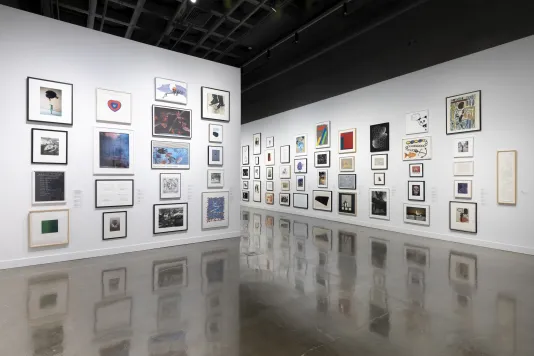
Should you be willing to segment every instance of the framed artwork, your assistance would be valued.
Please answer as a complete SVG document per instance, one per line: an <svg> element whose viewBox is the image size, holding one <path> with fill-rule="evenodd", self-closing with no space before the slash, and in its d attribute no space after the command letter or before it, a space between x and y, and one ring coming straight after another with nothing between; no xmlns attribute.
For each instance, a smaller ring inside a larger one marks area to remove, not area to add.
<svg viewBox="0 0 534 356"><path fill-rule="evenodd" d="M290 206L290 193L280 193L279 196L279 205L282 206Z"/></svg>
<svg viewBox="0 0 534 356"><path fill-rule="evenodd" d="M355 157L351 156L347 157L340 157L339 160L339 171L342 172L354 172L355 168Z"/></svg>
<svg viewBox="0 0 534 356"><path fill-rule="evenodd" d="M381 123L383 124L370 125L370 152L378 152L389 151L389 123Z"/></svg>
<svg viewBox="0 0 534 356"><path fill-rule="evenodd" d="M477 259L476 255L468 254L460 252L455 251L451 251L449 255L449 280L453 283L463 284L472 288L477 288Z"/></svg>
<svg viewBox="0 0 534 356"><path fill-rule="evenodd" d="M456 161L458 162L453 162L453 175L456 176L473 176L474 174L474 161Z"/></svg>
<svg viewBox="0 0 534 356"><path fill-rule="evenodd" d="M30 77L27 77L27 120L33 122L39 122L68 125L73 125L73 85L68 83L53 81Z"/></svg>
<svg viewBox="0 0 534 356"><path fill-rule="evenodd" d="M423 160L427 160L432 158L432 141L430 136L424 137L408 138L402 139L403 154L403 161Z"/></svg>
<svg viewBox="0 0 534 356"><path fill-rule="evenodd" d="M316 210L328 211L331 212L332 210L332 191L314 190L313 193L313 209Z"/></svg>
<svg viewBox="0 0 534 356"><path fill-rule="evenodd" d="M259 166L255 166L254 169L254 179L260 179L261 175L260 169L262 168Z"/></svg>
<svg viewBox="0 0 534 356"><path fill-rule="evenodd" d="M423 181L408 181L408 200L415 201L425 201L425 182Z"/></svg>
<svg viewBox="0 0 534 356"><path fill-rule="evenodd" d="M241 168L242 170L241 178L244 179L250 179L250 167L246 166L248 167L243 167Z"/></svg>
<svg viewBox="0 0 534 356"><path fill-rule="evenodd" d="M157 136L177 138L185 138L190 139L192 136L192 111L188 109L179 109L171 107L153 105L152 122L152 132L153 136Z"/></svg>
<svg viewBox="0 0 534 356"><path fill-rule="evenodd" d="M328 170L318 170L317 173L318 188L328 188Z"/></svg>
<svg viewBox="0 0 534 356"><path fill-rule="evenodd" d="M107 208L126 207L130 207L134 205L134 179L118 179L116 180L95 180L95 208Z"/></svg>
<svg viewBox="0 0 534 356"><path fill-rule="evenodd" d="M356 174L339 174L338 177L338 189L356 190L357 182L357 178Z"/></svg>
<svg viewBox="0 0 534 356"><path fill-rule="evenodd" d="M152 150L152 169L190 169L190 144L185 142L167 141L152 140L151 144Z"/></svg>
<svg viewBox="0 0 534 356"><path fill-rule="evenodd" d="M266 140L266 148L273 148L274 146L274 137L270 136L272 137L267 137Z"/></svg>
<svg viewBox="0 0 534 356"><path fill-rule="evenodd" d="M369 217L379 219L385 220L389 220L390 213L389 200L389 188L370 188L370 200Z"/></svg>
<svg viewBox="0 0 534 356"><path fill-rule="evenodd" d="M412 163L410 164L409 165L409 177L423 177L424 175L424 168L423 163Z"/></svg>
<svg viewBox="0 0 534 356"><path fill-rule="evenodd" d="M280 163L282 164L286 164L290 163L290 145L280 146Z"/></svg>
<svg viewBox="0 0 534 356"><path fill-rule="evenodd" d="M305 191L305 175L296 175L296 190L299 191Z"/></svg>
<svg viewBox="0 0 534 356"><path fill-rule="evenodd" d="M446 135L466 132L479 131L481 130L481 91L473 91L473 92L452 96L446 98Z"/></svg>
<svg viewBox="0 0 534 356"><path fill-rule="evenodd" d="M374 154L376 155L371 155L371 169L374 170L387 170L388 168L388 155L386 154Z"/></svg>
<svg viewBox="0 0 534 356"><path fill-rule="evenodd" d="M404 204L404 222L413 224L429 226L430 224L430 206L426 205L408 204Z"/></svg>
<svg viewBox="0 0 534 356"><path fill-rule="evenodd" d="M50 203L57 204L62 204L66 203L66 171L32 171L32 204L46 204Z"/></svg>
<svg viewBox="0 0 534 356"><path fill-rule="evenodd" d="M153 261L153 276L152 280L153 288L153 292L163 292L169 290L175 290L188 286L188 281L187 258Z"/></svg>
<svg viewBox="0 0 534 356"><path fill-rule="evenodd" d="M454 196L455 198L464 199L471 199L472 197L472 180L455 180L454 183Z"/></svg>
<svg viewBox="0 0 534 356"><path fill-rule="evenodd" d="M181 173L160 173L160 199L181 199Z"/></svg>
<svg viewBox="0 0 534 356"><path fill-rule="evenodd" d="M454 139L453 142L453 153L455 158L460 158L473 157L474 155L474 137L464 137L462 138Z"/></svg>
<svg viewBox="0 0 534 356"><path fill-rule="evenodd" d="M257 155L261 154L261 133L255 133L257 134L253 134L253 154L255 155Z"/></svg>
<svg viewBox="0 0 534 356"><path fill-rule="evenodd" d="M224 186L224 170L207 169L207 174L208 178L207 185L208 189L217 188L223 188Z"/></svg>
<svg viewBox="0 0 534 356"><path fill-rule="evenodd" d="M273 149L267 149L265 152L265 165L267 166L271 166L275 165L275 150Z"/></svg>
<svg viewBox="0 0 534 356"><path fill-rule="evenodd" d="M294 162L294 169L295 173L307 173L307 160L306 158L303 158L299 159L295 159Z"/></svg>
<svg viewBox="0 0 534 356"><path fill-rule="evenodd" d="M161 78L155 77L155 100L158 101L167 102L175 104L187 105L188 92L187 89L187 83L168 79Z"/></svg>
<svg viewBox="0 0 534 356"><path fill-rule="evenodd" d="M295 208L304 209L308 209L308 194L300 193L293 193L293 207Z"/></svg>
<svg viewBox="0 0 534 356"><path fill-rule="evenodd" d="M242 191L242 201L244 201L248 202L249 200L249 191Z"/></svg>
<svg viewBox="0 0 534 356"><path fill-rule="evenodd" d="M242 184L242 189L249 189L249 182L247 181L243 181Z"/></svg>
<svg viewBox="0 0 534 356"><path fill-rule="evenodd" d="M102 240L107 240L125 238L127 237L127 211L118 211L116 212L104 212L102 216Z"/></svg>
<svg viewBox="0 0 534 356"><path fill-rule="evenodd" d="M134 174L134 135L133 131L127 130L108 128L100 128L96 127L94 133L94 174L113 175L130 175Z"/></svg>
<svg viewBox="0 0 534 356"><path fill-rule="evenodd" d="M267 181L266 184L266 191L274 191L274 182L272 181Z"/></svg>
<svg viewBox="0 0 534 356"><path fill-rule="evenodd" d="M255 165L259 165L260 164L260 160L259 156L255 156L257 157L254 157L255 162L254 163Z"/></svg>
<svg viewBox="0 0 534 356"><path fill-rule="evenodd" d="M207 87L201 87L201 99L202 105L201 115L202 119L206 119L230 122L230 91L221 90Z"/></svg>
<svg viewBox="0 0 534 356"><path fill-rule="evenodd" d="M70 228L69 209L59 209L55 210L49 210L31 211L28 218L29 228L29 247L34 248L65 245L69 244L70 234Z"/></svg>
<svg viewBox="0 0 534 356"><path fill-rule="evenodd" d="M338 195L338 213L356 216L357 208L356 197L356 193L350 192L339 192Z"/></svg>
<svg viewBox="0 0 534 356"><path fill-rule="evenodd" d="M249 147L247 144L246 146L242 146L242 165L248 165L249 163Z"/></svg>
<svg viewBox="0 0 534 356"><path fill-rule="evenodd" d="M261 202L261 181L258 180L254 180L253 183L253 201L256 202Z"/></svg>
<svg viewBox="0 0 534 356"><path fill-rule="evenodd" d="M96 114L96 121L100 121L121 124L131 124L131 94L129 93L97 88L96 91L96 99L97 103Z"/></svg>
<svg viewBox="0 0 534 356"><path fill-rule="evenodd" d="M356 129L348 129L339 131L338 142L339 147L338 148L338 153L342 154L349 153L356 153Z"/></svg>
<svg viewBox="0 0 534 356"><path fill-rule="evenodd" d="M281 183L281 190L284 191L290 191L290 181L288 180L282 180Z"/></svg>
<svg viewBox="0 0 534 356"><path fill-rule="evenodd" d="M291 177L291 166L289 165L281 165L280 168L280 174L279 178L282 179L290 179Z"/></svg>
<svg viewBox="0 0 534 356"><path fill-rule="evenodd" d="M374 173L374 185L385 185L385 173L381 172L382 173Z"/></svg>
<svg viewBox="0 0 534 356"><path fill-rule="evenodd" d="M515 205L517 196L517 150L510 150L508 151L497 151L497 200L498 204Z"/></svg>
<svg viewBox="0 0 534 356"><path fill-rule="evenodd" d="M450 201L449 210L449 226L450 230L473 233L477 233L477 203L467 202Z"/></svg>
<svg viewBox="0 0 534 356"><path fill-rule="evenodd" d="M68 314L69 294L69 276L65 273L54 273L52 274L47 274L36 277L30 277L28 282L27 301L28 320L33 324L35 322L39 324L61 319Z"/></svg>
<svg viewBox="0 0 534 356"><path fill-rule="evenodd" d="M326 148L330 147L330 121L326 121L328 122L324 122L316 124L316 148Z"/></svg>
<svg viewBox="0 0 534 356"><path fill-rule="evenodd" d="M429 133L429 115L428 110L422 110L424 111L419 111L406 114L405 117L406 133L407 135L425 133Z"/></svg>
<svg viewBox="0 0 534 356"><path fill-rule="evenodd" d="M330 167L330 151L318 151L320 152L315 152L315 167Z"/></svg>
<svg viewBox="0 0 534 356"><path fill-rule="evenodd" d="M208 146L208 166L223 166L223 146Z"/></svg>
<svg viewBox="0 0 534 356"><path fill-rule="evenodd" d="M295 156L300 156L307 155L307 134L302 134L295 136Z"/></svg>
<svg viewBox="0 0 534 356"><path fill-rule="evenodd" d="M274 203L274 193L266 193L265 196L265 200L266 204L271 205L275 204Z"/></svg>
<svg viewBox="0 0 534 356"><path fill-rule="evenodd" d="M153 234L170 233L184 231L188 231L188 203L174 203L170 204L153 204Z"/></svg>
<svg viewBox="0 0 534 356"><path fill-rule="evenodd" d="M32 128L31 133L31 164L67 164L68 160L68 131L48 130Z"/></svg>
<svg viewBox="0 0 534 356"><path fill-rule="evenodd" d="M224 228L229 226L229 191L221 191L217 192L202 192L202 229Z"/></svg>
<svg viewBox="0 0 534 356"><path fill-rule="evenodd" d="M120 268L107 270L102 271L102 275L101 279L102 283L102 299L113 297L122 296L126 294L127 286L127 268Z"/></svg>

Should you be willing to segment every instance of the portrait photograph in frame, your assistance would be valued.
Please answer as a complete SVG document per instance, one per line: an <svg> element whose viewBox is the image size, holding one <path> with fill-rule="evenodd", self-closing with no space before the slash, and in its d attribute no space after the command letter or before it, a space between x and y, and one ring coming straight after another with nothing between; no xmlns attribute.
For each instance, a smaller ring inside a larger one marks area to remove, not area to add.
<svg viewBox="0 0 534 356"><path fill-rule="evenodd" d="M355 170L355 157L353 156L347 156L343 157L339 157L339 171L342 172L354 172Z"/></svg>
<svg viewBox="0 0 534 356"><path fill-rule="evenodd" d="M120 124L131 124L131 93L98 88L96 90L96 121L106 122Z"/></svg>
<svg viewBox="0 0 534 356"><path fill-rule="evenodd" d="M66 165L68 162L68 132L66 131L31 128L31 164L61 164Z"/></svg>
<svg viewBox="0 0 534 356"><path fill-rule="evenodd" d="M153 234L171 233L184 231L188 231L188 203L172 203L168 204L153 204Z"/></svg>
<svg viewBox="0 0 534 356"><path fill-rule="evenodd" d="M215 192L202 192L202 230L221 228L225 228L229 226L229 191L219 191Z"/></svg>
<svg viewBox="0 0 534 356"><path fill-rule="evenodd" d="M223 90L206 87L201 87L201 118L205 119L229 122L230 120L230 92Z"/></svg>
<svg viewBox="0 0 534 356"><path fill-rule="evenodd" d="M455 231L467 232L472 233L477 233L477 222L478 218L477 213L477 203L467 202L449 201L449 229Z"/></svg>
<svg viewBox="0 0 534 356"><path fill-rule="evenodd" d="M481 90L471 92L448 97L446 99L446 135L477 131L481 131Z"/></svg>
<svg viewBox="0 0 534 356"><path fill-rule="evenodd" d="M354 129L340 130L338 136L338 154L352 153L356 153L356 129L352 128Z"/></svg>
<svg viewBox="0 0 534 356"><path fill-rule="evenodd" d="M286 145L284 146L280 146L280 163L283 164L289 164L290 162L290 145Z"/></svg>
<svg viewBox="0 0 534 356"><path fill-rule="evenodd" d="M376 155L371 155L371 170L387 170L388 168L388 154L374 154Z"/></svg>
<svg viewBox="0 0 534 356"><path fill-rule="evenodd" d="M29 238L28 242L30 248L48 247L65 245L69 244L70 238L70 213L69 209L58 209L54 210L48 210L30 211L28 216L29 234Z"/></svg>
<svg viewBox="0 0 534 356"><path fill-rule="evenodd" d="M160 199L181 199L181 173L160 173Z"/></svg>
<svg viewBox="0 0 534 356"><path fill-rule="evenodd" d="M117 129L111 128L96 127L94 131L94 156L93 173L103 175L134 175L134 132L130 130Z"/></svg>
<svg viewBox="0 0 534 356"><path fill-rule="evenodd" d="M192 139L192 110L188 109L181 109L172 107L153 105L152 108L152 135L156 137L166 137L184 139Z"/></svg>
<svg viewBox="0 0 534 356"><path fill-rule="evenodd" d="M127 211L117 211L113 212L104 212L102 215L102 240L108 240L126 238L127 236Z"/></svg>
<svg viewBox="0 0 534 356"><path fill-rule="evenodd" d="M106 208L129 207L134 205L134 179L97 179L95 182L95 208Z"/></svg>
<svg viewBox="0 0 534 356"><path fill-rule="evenodd" d="M67 125L73 125L73 84L30 77L27 77L27 121Z"/></svg>
<svg viewBox="0 0 534 356"><path fill-rule="evenodd" d="M187 105L188 93L187 83L179 81L168 79L156 77L155 80L155 87L154 91L155 95L154 97L156 101L166 102L176 104L183 105Z"/></svg>
<svg viewBox="0 0 534 356"><path fill-rule="evenodd" d="M37 170L32 172L32 205L43 204L66 204L66 171L51 171Z"/></svg>

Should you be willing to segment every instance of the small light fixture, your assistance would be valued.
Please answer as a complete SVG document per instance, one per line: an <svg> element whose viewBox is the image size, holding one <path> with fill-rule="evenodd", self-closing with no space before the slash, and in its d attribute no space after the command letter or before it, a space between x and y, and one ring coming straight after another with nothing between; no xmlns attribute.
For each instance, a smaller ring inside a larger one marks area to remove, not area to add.
<svg viewBox="0 0 534 356"><path fill-rule="evenodd" d="M267 59L270 59L271 57L271 51L269 48L267 51Z"/></svg>
<svg viewBox="0 0 534 356"><path fill-rule="evenodd" d="M276 0L270 0L269 3L269 5L271 9L273 12L277 12L276 7Z"/></svg>
<svg viewBox="0 0 534 356"><path fill-rule="evenodd" d="M196 0L190 0L190 2L194 4L195 2L196 4Z"/></svg>
<svg viewBox="0 0 534 356"><path fill-rule="evenodd" d="M299 33L297 32L296 31L294 35L294 39L293 43L295 44L298 44L299 42Z"/></svg>

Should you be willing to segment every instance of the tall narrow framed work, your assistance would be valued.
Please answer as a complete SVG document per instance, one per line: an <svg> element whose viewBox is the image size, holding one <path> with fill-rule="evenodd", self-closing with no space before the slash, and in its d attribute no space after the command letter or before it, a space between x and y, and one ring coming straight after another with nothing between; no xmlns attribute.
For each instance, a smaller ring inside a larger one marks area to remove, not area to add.
<svg viewBox="0 0 534 356"><path fill-rule="evenodd" d="M202 192L202 229L224 228L229 226L229 191L220 191L216 192Z"/></svg>
<svg viewBox="0 0 534 356"><path fill-rule="evenodd" d="M514 205L516 204L517 190L517 151L513 150L507 151L497 151L497 200L498 204Z"/></svg>
<svg viewBox="0 0 534 356"><path fill-rule="evenodd" d="M27 120L33 122L39 122L68 125L73 125L73 85L68 83L53 81L30 77L27 77Z"/></svg>
<svg viewBox="0 0 534 356"><path fill-rule="evenodd" d="M446 98L446 135L452 134L477 131L481 130L481 90L452 96Z"/></svg>
<svg viewBox="0 0 534 356"><path fill-rule="evenodd" d="M255 133L257 134L253 134L253 154L255 155L257 155L261 154L261 133Z"/></svg>
<svg viewBox="0 0 534 356"><path fill-rule="evenodd" d="M202 106L201 115L202 119L206 119L230 122L230 92L223 90L206 87L201 87L201 98Z"/></svg>
<svg viewBox="0 0 534 356"><path fill-rule="evenodd" d="M65 245L69 243L70 231L69 209L58 209L56 210L49 210L31 211L28 218L29 230L29 247L33 248Z"/></svg>
<svg viewBox="0 0 534 356"><path fill-rule="evenodd" d="M308 142L307 141L307 134L300 134L296 136L295 137L295 156L303 156L307 155Z"/></svg>
<svg viewBox="0 0 534 356"><path fill-rule="evenodd" d="M104 128L96 127L94 133L94 174L117 175L130 175L134 174L134 134L132 130L127 130L108 128Z"/></svg>
<svg viewBox="0 0 534 356"><path fill-rule="evenodd" d="M329 148L330 146L330 121L325 121L327 122L323 122L316 124L316 140L315 147L320 149L323 148Z"/></svg>

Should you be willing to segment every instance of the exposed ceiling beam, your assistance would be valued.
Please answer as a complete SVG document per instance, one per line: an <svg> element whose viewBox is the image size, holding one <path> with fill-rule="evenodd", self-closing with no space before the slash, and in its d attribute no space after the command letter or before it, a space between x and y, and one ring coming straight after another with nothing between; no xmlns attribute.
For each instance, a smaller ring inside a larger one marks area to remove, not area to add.
<svg viewBox="0 0 534 356"><path fill-rule="evenodd" d="M108 0L105 0L104 6L101 18L100 28L99 31L102 32L104 27L108 5Z"/></svg>
<svg viewBox="0 0 534 356"><path fill-rule="evenodd" d="M175 42L171 48L170 49L170 50L174 50L174 49L185 37L191 29L191 24L189 24L185 30L182 33L179 38L175 40Z"/></svg>
<svg viewBox="0 0 534 356"><path fill-rule="evenodd" d="M182 18L185 13L187 6L188 0L182 0L181 4L177 7L176 11L172 19L168 20L166 27L164 31L161 35L159 39L156 44L158 47L166 35L167 37L173 31L176 26L176 23ZM190 27L188 27L187 32L189 31Z"/></svg>
<svg viewBox="0 0 534 356"><path fill-rule="evenodd" d="M196 43L183 39L180 42L190 46L192 47L196 45ZM238 58L242 58L241 57L235 54L231 53L224 54L224 56L225 56L238 59ZM209 50L210 48L204 45L200 46L199 47L199 48L205 50ZM213 52L220 54L223 54L223 52L219 50L214 50ZM179 39L174 37L169 37L171 40L176 41Z"/></svg>
<svg viewBox="0 0 534 356"><path fill-rule="evenodd" d="M132 35L138 20L142 12L146 0L138 0L133 14L132 15L128 28L125 35L125 38L130 39Z"/></svg>
<svg viewBox="0 0 534 356"><path fill-rule="evenodd" d="M261 3L260 5L260 1L254 0L246 0L246 1L254 6L258 6L258 5L262 8L270 12L273 10L267 5L265 5L265 1L261 1Z"/></svg>
<svg viewBox="0 0 534 356"><path fill-rule="evenodd" d="M59 3L59 7L72 11L88 15L89 13L88 11L74 6L62 3ZM105 19L107 20L106 21L127 27L129 26L129 23L109 17ZM101 19L103 15L97 14L95 16L96 19ZM136 26L136 29L140 28Z"/></svg>
<svg viewBox="0 0 534 356"><path fill-rule="evenodd" d="M96 0L90 0L89 3L89 11L87 22L87 27L91 29L94 29L95 18L97 5L98 1Z"/></svg>

